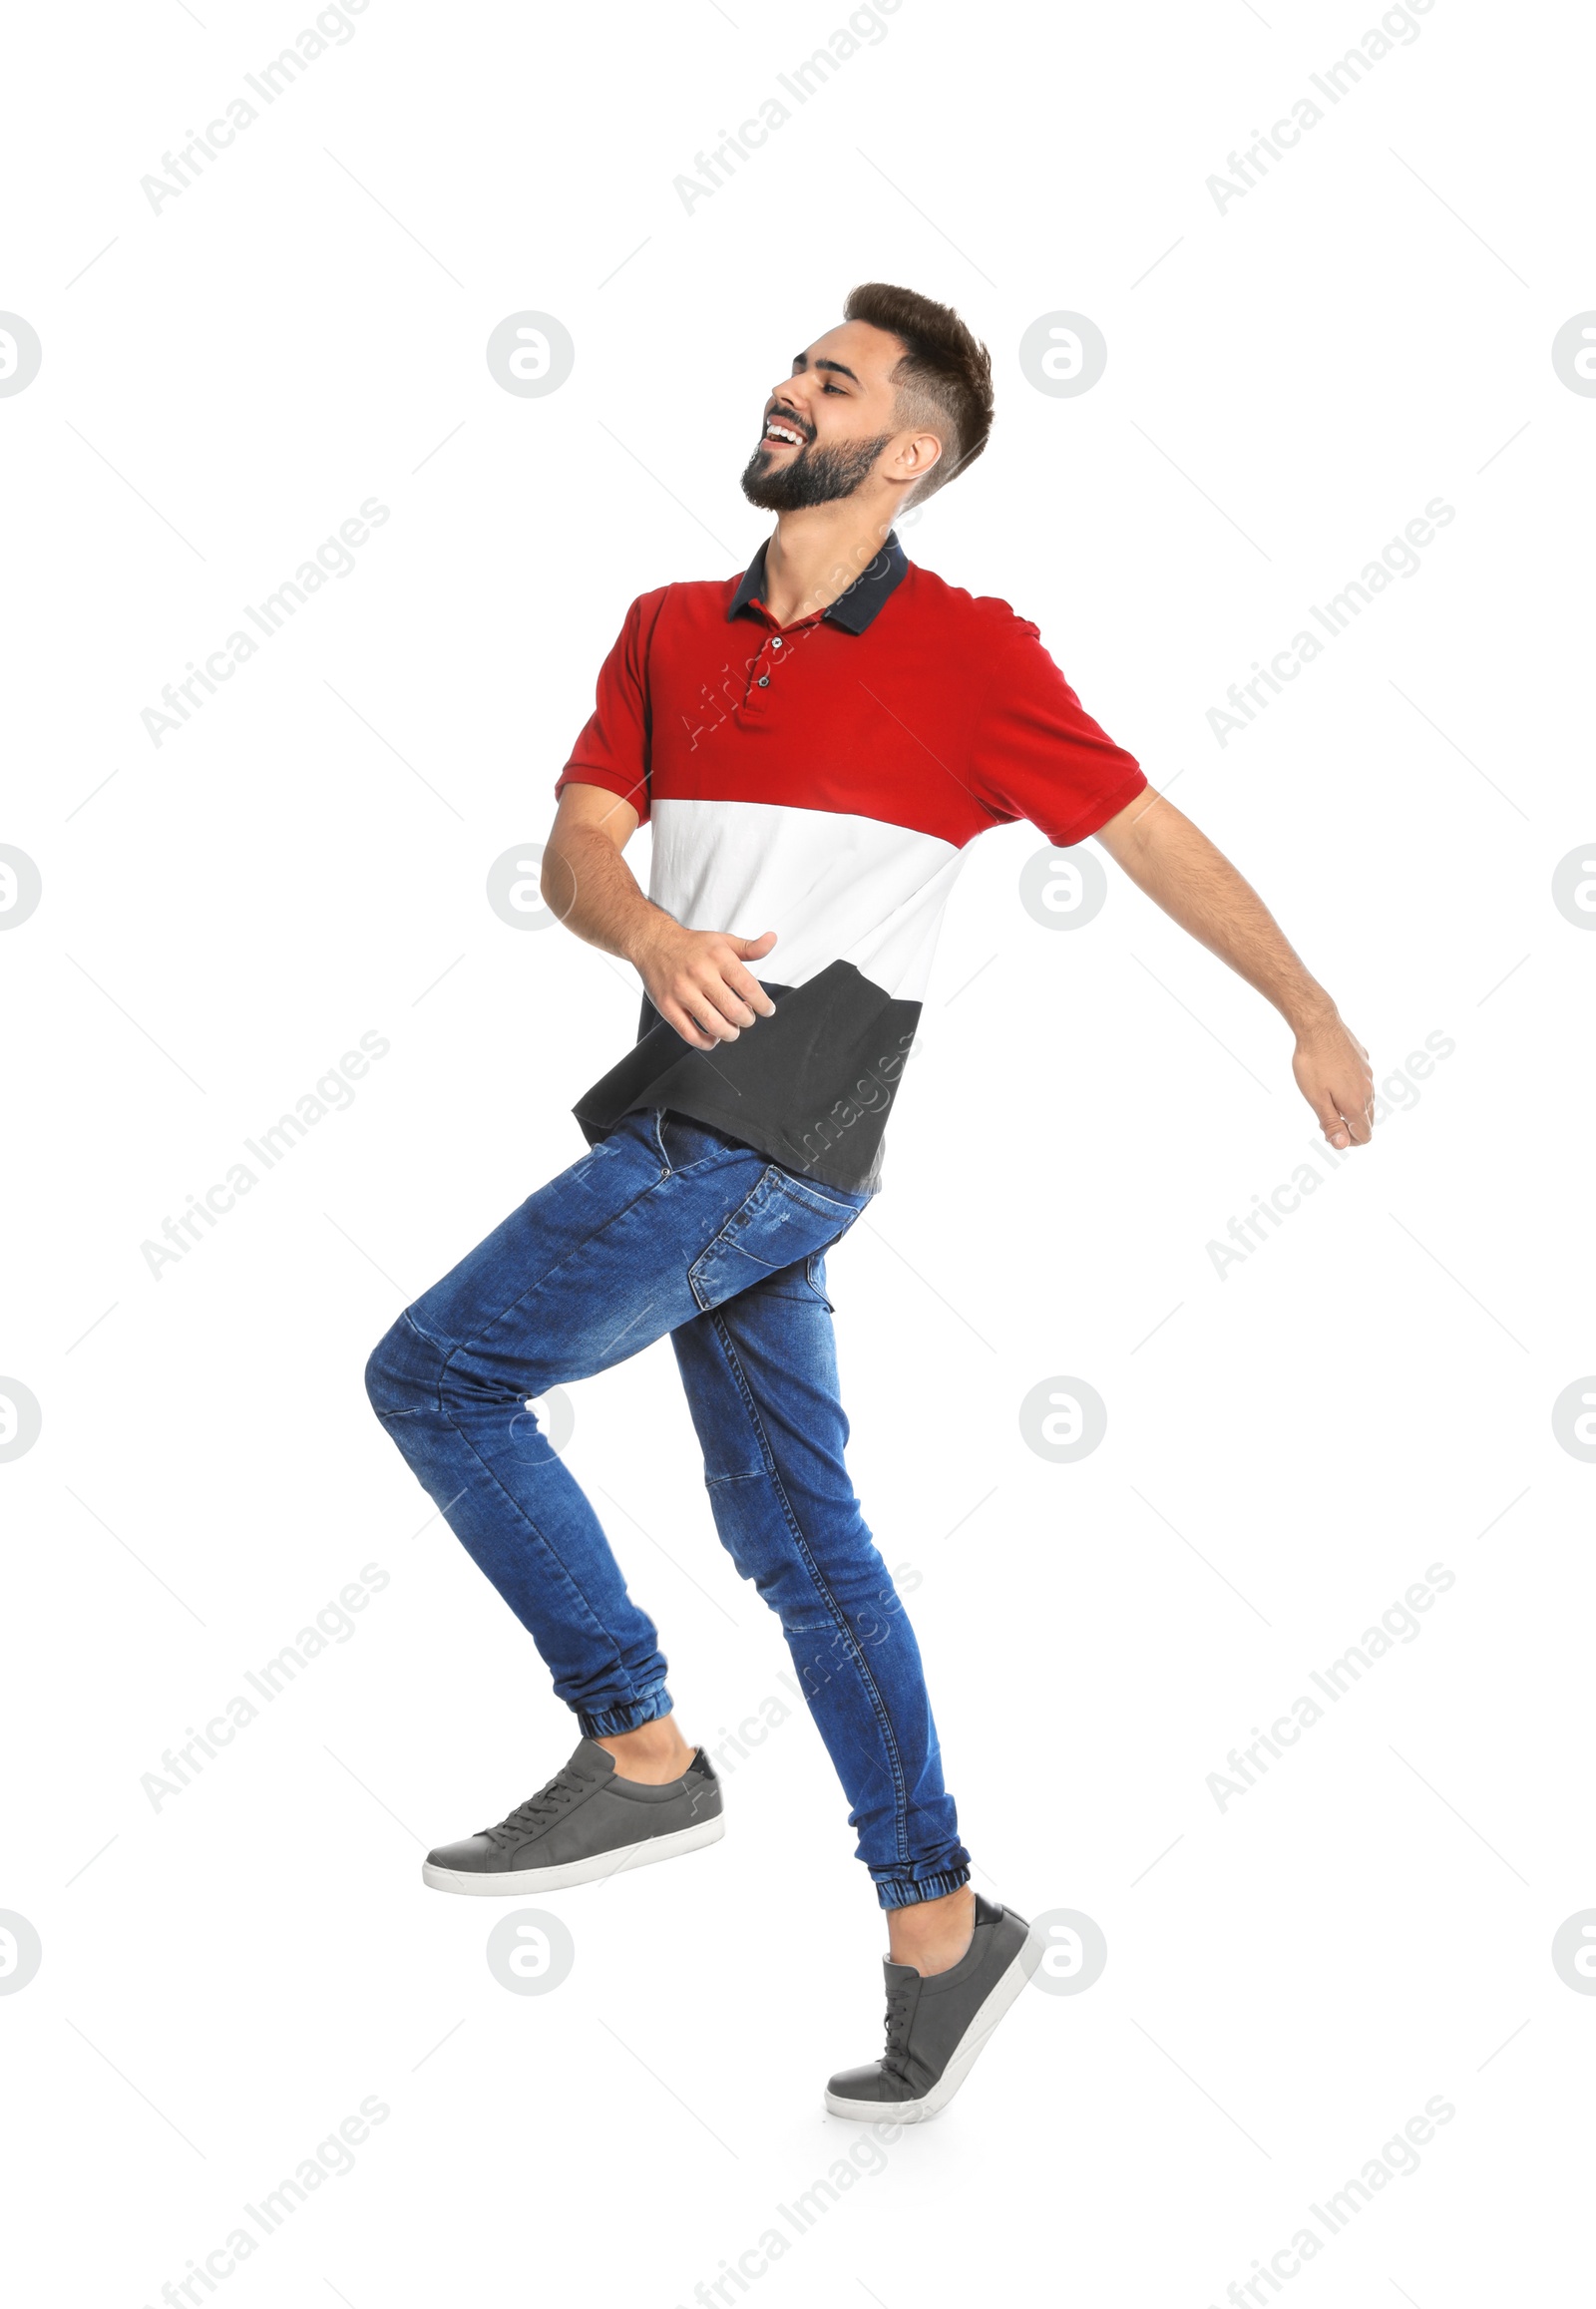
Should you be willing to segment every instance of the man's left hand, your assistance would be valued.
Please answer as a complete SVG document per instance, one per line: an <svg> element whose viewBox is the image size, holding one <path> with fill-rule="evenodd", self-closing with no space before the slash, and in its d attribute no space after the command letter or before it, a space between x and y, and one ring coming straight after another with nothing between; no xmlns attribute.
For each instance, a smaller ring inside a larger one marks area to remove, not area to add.
<svg viewBox="0 0 1596 2309"><path fill-rule="evenodd" d="M1293 1072L1299 1087L1318 1117L1330 1147L1338 1149L1369 1142L1373 1131L1374 1083L1368 1051L1334 1012L1329 1017L1300 1028L1293 1057Z"/></svg>

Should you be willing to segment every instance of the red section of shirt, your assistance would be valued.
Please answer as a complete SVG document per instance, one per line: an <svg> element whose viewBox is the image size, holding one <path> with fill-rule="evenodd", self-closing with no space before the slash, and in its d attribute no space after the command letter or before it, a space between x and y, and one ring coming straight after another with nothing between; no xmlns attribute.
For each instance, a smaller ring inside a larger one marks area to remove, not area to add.
<svg viewBox="0 0 1596 2309"><path fill-rule="evenodd" d="M739 579L670 584L636 598L599 673L596 707L556 785L593 784L624 797L644 821L659 799L744 800L871 817L939 837L960 848L991 825L1028 819L1060 847L1083 841L1147 786L1139 765L1092 720L1041 642L1038 628L998 597L976 596L914 565L865 629L856 634L818 614L782 631L757 599L736 619L726 615Z"/></svg>

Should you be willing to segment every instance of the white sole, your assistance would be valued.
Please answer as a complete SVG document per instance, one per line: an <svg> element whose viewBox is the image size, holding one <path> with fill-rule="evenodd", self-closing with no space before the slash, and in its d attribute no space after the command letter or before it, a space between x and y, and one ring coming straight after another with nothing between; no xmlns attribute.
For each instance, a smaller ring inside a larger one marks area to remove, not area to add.
<svg viewBox="0 0 1596 2309"><path fill-rule="evenodd" d="M938 2115L956 2095L1000 2021L1029 1982L1044 1953L1044 1940L1031 1930L1017 1953L978 2010L942 2076L926 2095L915 2101L891 2103L853 2100L826 2091L825 2106L830 2114L852 2119L906 2123L926 2120Z"/></svg>
<svg viewBox="0 0 1596 2309"><path fill-rule="evenodd" d="M717 1816L688 1827L586 1859L559 1865L497 1873L454 1870L423 1862L423 1880L429 1887L446 1892L471 1896L503 1897L563 1889L607 1877L700 1848L720 1839L724 1832L724 1816Z"/></svg>

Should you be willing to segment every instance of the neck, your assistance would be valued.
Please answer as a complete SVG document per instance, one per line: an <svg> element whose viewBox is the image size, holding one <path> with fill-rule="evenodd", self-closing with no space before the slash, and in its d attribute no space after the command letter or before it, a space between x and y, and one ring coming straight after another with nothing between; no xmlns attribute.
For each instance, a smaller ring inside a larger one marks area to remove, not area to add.
<svg viewBox="0 0 1596 2309"><path fill-rule="evenodd" d="M781 514L766 549L764 597L771 614L784 626L829 606L861 576L883 549L892 526L894 507L861 507L852 499Z"/></svg>

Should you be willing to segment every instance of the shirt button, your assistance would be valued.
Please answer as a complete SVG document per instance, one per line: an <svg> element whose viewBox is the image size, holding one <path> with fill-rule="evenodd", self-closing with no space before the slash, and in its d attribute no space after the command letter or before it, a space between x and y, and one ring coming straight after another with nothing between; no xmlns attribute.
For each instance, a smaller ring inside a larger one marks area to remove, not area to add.
<svg viewBox="0 0 1596 2309"><path fill-rule="evenodd" d="M764 687L769 685L770 678L768 674L758 677L758 686Z"/></svg>
<svg viewBox="0 0 1596 2309"><path fill-rule="evenodd" d="M771 637L771 646L777 650L783 645L782 638L779 634Z"/></svg>

